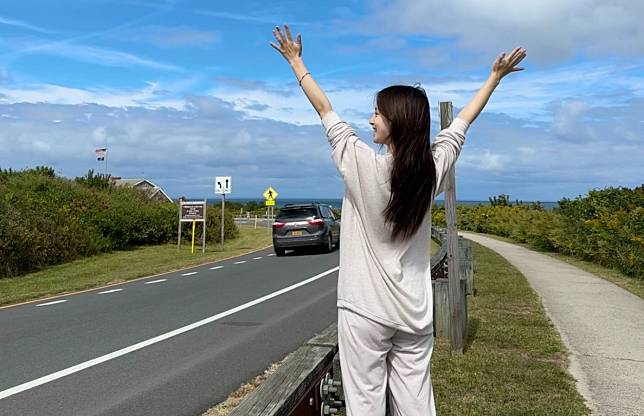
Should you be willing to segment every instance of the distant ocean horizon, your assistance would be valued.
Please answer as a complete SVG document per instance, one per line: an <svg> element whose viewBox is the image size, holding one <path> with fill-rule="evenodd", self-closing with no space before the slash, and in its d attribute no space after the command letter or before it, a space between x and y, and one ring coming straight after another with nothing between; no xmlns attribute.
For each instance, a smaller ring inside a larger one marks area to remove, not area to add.
<svg viewBox="0 0 644 416"><path fill-rule="evenodd" d="M295 204L316 202L329 205L333 208L342 208L342 198L316 198L278 198L274 207L278 208L288 204ZM246 203L254 201L263 204L265 199L259 198L243 198L239 197L235 198L230 198L226 197L226 202ZM472 200L457 200L457 205L475 206L478 205L490 205L489 200L482 201ZM554 201L539 201L545 210L551 210L558 207L558 202ZM221 203L221 198L208 198L207 202L211 204ZM444 205L444 200L435 200L435 204L439 206ZM525 204L537 201L521 201ZM514 204L515 200L510 202Z"/></svg>

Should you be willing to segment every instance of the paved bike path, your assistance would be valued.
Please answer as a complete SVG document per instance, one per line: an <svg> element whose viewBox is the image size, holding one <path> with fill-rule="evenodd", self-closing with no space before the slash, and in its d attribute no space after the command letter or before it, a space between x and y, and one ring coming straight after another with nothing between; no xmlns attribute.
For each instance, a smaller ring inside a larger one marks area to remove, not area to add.
<svg viewBox="0 0 644 416"><path fill-rule="evenodd" d="M504 257L520 271L539 295L547 313L557 329L570 354L569 372L577 379L577 388L586 400L594 415L644 416L644 300L605 280L571 265L543 254L515 245L474 233L459 232L465 237L495 251Z"/></svg>

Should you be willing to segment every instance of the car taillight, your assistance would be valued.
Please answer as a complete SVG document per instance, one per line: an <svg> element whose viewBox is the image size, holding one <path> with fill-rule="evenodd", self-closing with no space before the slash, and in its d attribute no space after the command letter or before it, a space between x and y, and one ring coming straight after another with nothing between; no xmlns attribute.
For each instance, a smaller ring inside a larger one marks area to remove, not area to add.
<svg viewBox="0 0 644 416"><path fill-rule="evenodd" d="M273 224L273 228L282 228L285 224L286 223L278 222L274 222Z"/></svg>
<svg viewBox="0 0 644 416"><path fill-rule="evenodd" d="M313 220L308 220L308 222L310 225L319 226L324 225L324 221L321 219L311 219Z"/></svg>

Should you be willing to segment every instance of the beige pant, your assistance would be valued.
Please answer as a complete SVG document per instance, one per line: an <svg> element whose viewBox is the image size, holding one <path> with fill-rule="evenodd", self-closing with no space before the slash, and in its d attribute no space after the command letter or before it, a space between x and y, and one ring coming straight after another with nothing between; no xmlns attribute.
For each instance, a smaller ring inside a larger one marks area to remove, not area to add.
<svg viewBox="0 0 644 416"><path fill-rule="evenodd" d="M423 335L410 334L383 325L344 308L338 308L338 338L341 369L347 416L384 416L386 407L386 394L389 389L391 416L435 416L435 408L430 373L430 361L433 348L433 334Z"/></svg>

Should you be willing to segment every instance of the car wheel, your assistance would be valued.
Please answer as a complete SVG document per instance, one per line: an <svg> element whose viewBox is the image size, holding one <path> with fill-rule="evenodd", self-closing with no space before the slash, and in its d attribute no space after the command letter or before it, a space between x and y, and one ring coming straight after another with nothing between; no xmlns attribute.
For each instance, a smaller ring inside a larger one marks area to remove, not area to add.
<svg viewBox="0 0 644 416"><path fill-rule="evenodd" d="M327 253L331 253L333 250L333 241L331 233L330 232L327 236L327 238L326 243L324 247L324 251Z"/></svg>
<svg viewBox="0 0 644 416"><path fill-rule="evenodd" d="M274 249L276 256L284 256L285 254L285 249L278 248L274 248Z"/></svg>

